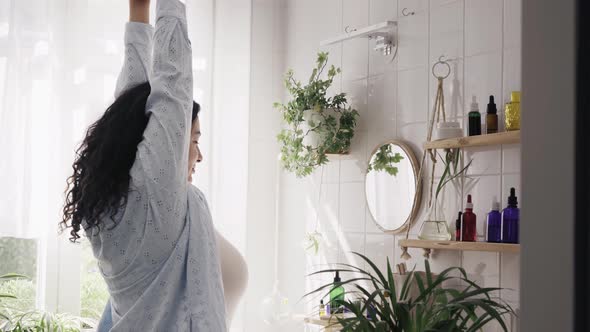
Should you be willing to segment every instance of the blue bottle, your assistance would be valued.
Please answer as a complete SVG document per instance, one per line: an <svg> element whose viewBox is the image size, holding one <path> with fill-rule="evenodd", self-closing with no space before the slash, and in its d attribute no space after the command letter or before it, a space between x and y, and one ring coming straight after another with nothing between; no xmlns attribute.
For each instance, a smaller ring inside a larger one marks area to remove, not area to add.
<svg viewBox="0 0 590 332"><path fill-rule="evenodd" d="M498 201L494 198L492 205L492 210L488 213L487 218L487 223L486 242L498 243L502 242L502 217L500 211L500 205Z"/></svg>
<svg viewBox="0 0 590 332"><path fill-rule="evenodd" d="M517 198L515 194L515 188L510 188L510 196L508 199L508 207L503 210L502 217L502 243L519 243L519 212Z"/></svg>

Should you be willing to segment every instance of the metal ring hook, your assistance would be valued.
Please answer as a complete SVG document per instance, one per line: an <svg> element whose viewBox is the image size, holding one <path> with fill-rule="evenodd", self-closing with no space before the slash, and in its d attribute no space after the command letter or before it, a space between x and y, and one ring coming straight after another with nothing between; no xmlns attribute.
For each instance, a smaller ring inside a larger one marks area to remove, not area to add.
<svg viewBox="0 0 590 332"><path fill-rule="evenodd" d="M346 26L344 30L346 34L347 33L350 33L356 31L358 30L356 28L352 28L351 30L350 26Z"/></svg>
<svg viewBox="0 0 590 332"><path fill-rule="evenodd" d="M434 64L432 67L432 72L433 76L439 79L445 79L449 76L451 72L451 68L448 62L444 60L444 55L441 55L438 59L438 61L434 63ZM446 75L440 76L436 75L435 70L437 66L438 65L444 65L447 67L447 71L448 71Z"/></svg>
<svg viewBox="0 0 590 332"><path fill-rule="evenodd" d="M403 8L402 11L402 15L405 16L410 16L415 14L415 12L414 11L408 12L407 11L408 9L407 8Z"/></svg>

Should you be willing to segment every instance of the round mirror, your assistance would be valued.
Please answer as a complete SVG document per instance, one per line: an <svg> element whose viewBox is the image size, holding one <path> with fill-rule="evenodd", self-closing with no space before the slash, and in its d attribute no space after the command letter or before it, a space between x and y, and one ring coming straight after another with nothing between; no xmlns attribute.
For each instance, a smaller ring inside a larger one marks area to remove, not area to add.
<svg viewBox="0 0 590 332"><path fill-rule="evenodd" d="M395 233L401 232L412 223L419 208L421 197L421 189L416 190L416 184L418 180L418 167L417 160L409 146L399 141L391 141L377 147L372 153L368 163L365 186L366 199L369 210L378 227L384 231Z"/></svg>

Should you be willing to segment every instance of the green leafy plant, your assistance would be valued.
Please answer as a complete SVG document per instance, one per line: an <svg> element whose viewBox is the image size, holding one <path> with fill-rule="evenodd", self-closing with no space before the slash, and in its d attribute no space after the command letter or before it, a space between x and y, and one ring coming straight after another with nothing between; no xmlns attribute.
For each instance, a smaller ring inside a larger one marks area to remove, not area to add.
<svg viewBox="0 0 590 332"><path fill-rule="evenodd" d="M446 149L444 156L438 154L440 159L443 161L444 168L440 179L437 185L436 190L435 197L438 198L439 194L443 189L446 184L456 179L466 172L472 163L473 160L470 160L464 167L460 168L461 150L459 149Z"/></svg>
<svg viewBox="0 0 590 332"><path fill-rule="evenodd" d="M503 301L491 295L501 288L483 288L469 280L464 269L457 267L451 267L436 275L431 272L428 260L425 261L425 273L411 271L398 290L390 264L387 259L387 271L383 274L371 260L361 254L353 253L363 259L371 267L372 272L347 264L340 264L344 268L318 271L310 275L327 273L332 274L336 271L353 273L357 276L343 281L339 284L354 290L347 291L347 297L355 296L361 300L354 302L347 298L342 305L353 314L349 317L334 316L343 331L433 332L438 331L460 332L458 331L476 332L492 321L497 321L504 331L509 331L503 317L508 314L514 314L513 309ZM466 284L465 289L447 288L442 284L456 278ZM331 283L322 286L306 295L328 292L336 287ZM371 289L362 286L363 282L371 285ZM453 276L457 271L459 276ZM370 313L367 318L366 312Z"/></svg>
<svg viewBox="0 0 590 332"><path fill-rule="evenodd" d="M392 144L386 144L381 146L375 154L370 163L367 169L367 173L371 171L384 171L393 176L396 176L399 170L395 165L401 162L404 158L401 154L397 153L394 154L392 150Z"/></svg>
<svg viewBox="0 0 590 332"><path fill-rule="evenodd" d="M56 314L34 309L34 286L28 277L18 274L8 274L0 276L0 331L13 332L79 332L81 326L96 327L96 320L84 318L65 313L60 313ZM22 296L25 298L18 298Z"/></svg>
<svg viewBox="0 0 590 332"><path fill-rule="evenodd" d="M317 57L316 64L306 85L295 79L293 71L289 70L285 75L284 84L292 98L286 104L274 103L274 107L281 111L285 127L277 136L278 140L281 144L281 160L285 169L294 173L299 177L307 176L317 167L328 162L327 154L341 154L348 153L359 113L347 105L346 93L340 93L330 97L326 93L332 84L335 76L342 71L331 64L327 73L327 78L321 78L328 63L328 52L320 52ZM304 141L306 137L317 137L317 142L309 143Z"/></svg>

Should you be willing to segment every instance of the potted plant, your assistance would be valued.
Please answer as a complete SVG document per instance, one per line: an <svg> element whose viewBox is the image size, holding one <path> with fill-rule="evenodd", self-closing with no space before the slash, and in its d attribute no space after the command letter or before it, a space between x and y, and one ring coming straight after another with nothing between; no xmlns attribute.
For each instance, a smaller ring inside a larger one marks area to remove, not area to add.
<svg viewBox="0 0 590 332"><path fill-rule="evenodd" d="M285 125L277 137L281 145L281 160L285 169L294 173L299 177L307 176L317 167L328 162L327 154L348 154L354 133L358 112L347 105L346 93L340 93L333 96L328 96L327 91L332 84L335 76L340 73L340 69L331 65L328 70L326 79L322 77L328 61L328 52L320 52L317 57L316 64L306 85L295 79L293 71L289 70L285 76L284 82L287 89L292 98L285 104L275 102L274 107L281 111Z"/></svg>
<svg viewBox="0 0 590 332"><path fill-rule="evenodd" d="M362 254L354 253L365 261L372 268L372 273L348 264L341 264L344 268L318 271L311 275L327 273L332 274L336 271L356 273L357 277L343 281L339 284L351 289L345 293L357 297L360 301L351 301L350 296L341 303L350 312L351 316L333 316L335 324L340 324L343 331L424 332L430 331L475 332L493 321L497 321L504 331L509 331L503 317L507 314L514 314L513 309L503 301L491 295L501 288L482 288L469 279L464 269L457 267L451 267L436 275L431 272L428 261L425 259L425 272L410 272L399 289L388 259L386 273L381 272L373 262ZM463 290L444 287L444 282L457 278L467 285ZM328 292L336 287L331 282L305 295ZM370 284L373 290L363 287L362 282ZM455 272L459 272L459 277L451 276Z"/></svg>

